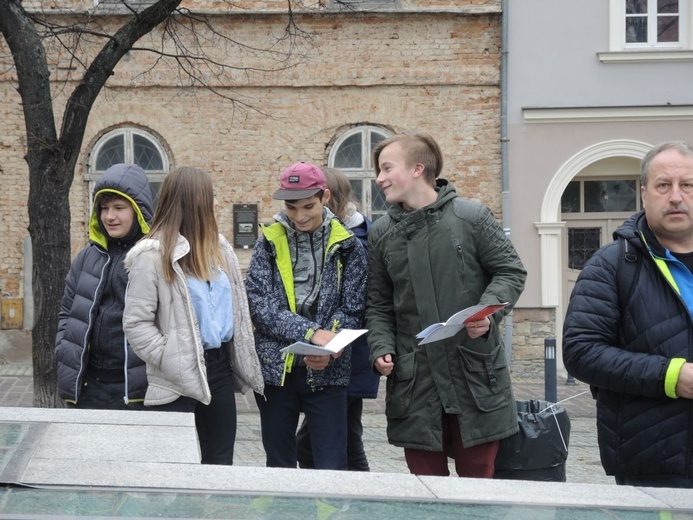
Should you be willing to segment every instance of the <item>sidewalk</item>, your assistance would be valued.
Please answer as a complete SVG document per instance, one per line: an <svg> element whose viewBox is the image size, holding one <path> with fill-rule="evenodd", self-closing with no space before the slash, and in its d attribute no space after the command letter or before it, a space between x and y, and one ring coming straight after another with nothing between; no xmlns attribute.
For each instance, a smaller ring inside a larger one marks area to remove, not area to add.
<svg viewBox="0 0 693 520"><path fill-rule="evenodd" d="M570 387L560 382L557 388L558 402L562 401L571 419L571 431L568 461L566 465L567 481L575 483L614 484L613 478L605 476L601 467L596 440L595 415L595 405L587 386L580 383ZM33 388L30 335L24 332L1 330L0 335L0 407L33 407ZM377 399L364 400L364 441L372 472L408 473L402 449L390 445L387 441L384 411L385 384L383 379ZM264 451L262 447L259 414L252 394L237 394L238 426L234 464L242 466L265 466ZM544 383L518 383L513 386L516 399L544 399Z"/></svg>

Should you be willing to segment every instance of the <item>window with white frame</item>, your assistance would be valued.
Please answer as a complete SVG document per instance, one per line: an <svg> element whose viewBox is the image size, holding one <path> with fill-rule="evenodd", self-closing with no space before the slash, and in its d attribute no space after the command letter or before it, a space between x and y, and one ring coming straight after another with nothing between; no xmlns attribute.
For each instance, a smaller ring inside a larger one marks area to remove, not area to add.
<svg viewBox="0 0 693 520"><path fill-rule="evenodd" d="M335 142L330 151L328 159L328 166L340 170L349 178L352 189L361 206L361 211L373 221L385 213L387 209L387 204L381 191L376 184L374 168L372 161L372 151L377 143L389 137L391 133L384 129L376 126L365 125L353 128L341 135Z"/></svg>
<svg viewBox="0 0 693 520"><path fill-rule="evenodd" d="M600 59L604 62L663 60L689 60L692 47L691 31L693 26L691 18L693 15L691 7L693 0L610 0L610 33L609 52L599 52ZM616 55L619 53L626 53L626 57Z"/></svg>
<svg viewBox="0 0 693 520"><path fill-rule="evenodd" d="M681 47L681 8L682 0L625 0L625 22L624 26L626 47Z"/></svg>
<svg viewBox="0 0 693 520"><path fill-rule="evenodd" d="M129 163L136 164L143 168L148 175L153 196L155 200L165 176L169 170L169 158L156 137L142 130L133 128L120 128L111 131L102 136L97 142L90 155L87 179L89 183L89 193L90 199L89 210L91 215L92 205L91 197L95 183L98 179L110 166L120 163Z"/></svg>

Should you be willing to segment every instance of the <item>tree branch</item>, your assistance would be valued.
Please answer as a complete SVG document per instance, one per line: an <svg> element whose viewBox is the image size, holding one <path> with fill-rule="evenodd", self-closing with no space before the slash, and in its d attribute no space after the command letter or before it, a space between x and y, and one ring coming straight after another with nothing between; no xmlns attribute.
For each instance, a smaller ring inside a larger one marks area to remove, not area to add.
<svg viewBox="0 0 693 520"><path fill-rule="evenodd" d="M85 73L81 83L73 92L66 105L60 137L60 142L81 142L86 125L86 120L95 100L120 60L132 47L139 39L168 18L180 4L181 0L160 0L135 16L115 33L107 42L95 58ZM75 154L79 152L79 149L70 151ZM75 156L69 160L76 160Z"/></svg>

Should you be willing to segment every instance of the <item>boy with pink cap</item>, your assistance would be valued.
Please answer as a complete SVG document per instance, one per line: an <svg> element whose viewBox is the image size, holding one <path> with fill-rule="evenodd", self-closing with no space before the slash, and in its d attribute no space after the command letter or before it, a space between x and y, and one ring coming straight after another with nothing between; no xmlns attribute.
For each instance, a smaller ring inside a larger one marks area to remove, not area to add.
<svg viewBox="0 0 693 520"><path fill-rule="evenodd" d="M284 209L276 213L274 224L262 226L262 233L255 246L247 274L246 284L252 320L255 326L255 341L265 383L265 396L255 395L260 412L263 442L269 467L297 467L296 431L301 411L306 415L316 469L347 469L346 391L349 383L351 354L348 346L337 356L283 356L279 350L298 340L324 346L342 329L359 328L364 318L367 271L365 253L358 239L334 215L327 207L330 195L323 172L313 164L302 162L288 167L280 175L280 186L272 198L284 201Z"/></svg>

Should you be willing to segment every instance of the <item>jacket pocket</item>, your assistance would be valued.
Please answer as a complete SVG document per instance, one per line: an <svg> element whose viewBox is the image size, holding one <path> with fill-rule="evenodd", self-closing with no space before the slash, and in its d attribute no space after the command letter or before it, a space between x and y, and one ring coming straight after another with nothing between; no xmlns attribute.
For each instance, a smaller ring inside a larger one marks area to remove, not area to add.
<svg viewBox="0 0 693 520"><path fill-rule="evenodd" d="M463 369L470 392L479 410L489 412L500 409L508 405L511 398L510 383L503 351L499 344L489 354L476 352L463 346L459 347L463 363Z"/></svg>
<svg viewBox="0 0 693 520"><path fill-rule="evenodd" d="M416 367L415 358L415 351L396 357L393 373L387 380L386 403L386 416L390 418L403 418L409 415L415 378L414 376Z"/></svg>

